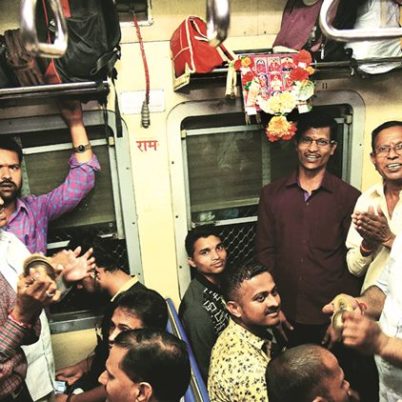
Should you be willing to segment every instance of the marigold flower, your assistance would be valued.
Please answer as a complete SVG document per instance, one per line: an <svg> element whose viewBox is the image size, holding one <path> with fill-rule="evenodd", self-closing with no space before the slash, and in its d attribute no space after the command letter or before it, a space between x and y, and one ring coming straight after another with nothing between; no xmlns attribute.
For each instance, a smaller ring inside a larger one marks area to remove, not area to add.
<svg viewBox="0 0 402 402"><path fill-rule="evenodd" d="M297 100L293 93L289 92L290 91L285 91L280 94L280 101L281 105L280 109L280 113L284 114L285 113L289 113L296 107L297 101Z"/></svg>
<svg viewBox="0 0 402 402"><path fill-rule="evenodd" d="M257 98L257 101L260 107L265 113L277 115L275 114L284 114L289 113L295 108L297 104L297 100L294 94L288 91L276 94L267 99L263 99L262 97Z"/></svg>
<svg viewBox="0 0 402 402"><path fill-rule="evenodd" d="M287 120L285 116L273 116L270 121L266 129L266 134L269 141L274 142L280 140L289 140L295 135L296 131L296 124Z"/></svg>
<svg viewBox="0 0 402 402"><path fill-rule="evenodd" d="M246 56L241 58L241 66L244 67L249 67L249 68L253 67L254 63L252 59L252 58L248 57L250 56Z"/></svg>
<svg viewBox="0 0 402 402"><path fill-rule="evenodd" d="M313 75L315 73L315 69L313 67L309 66L305 69L307 71L309 75Z"/></svg>

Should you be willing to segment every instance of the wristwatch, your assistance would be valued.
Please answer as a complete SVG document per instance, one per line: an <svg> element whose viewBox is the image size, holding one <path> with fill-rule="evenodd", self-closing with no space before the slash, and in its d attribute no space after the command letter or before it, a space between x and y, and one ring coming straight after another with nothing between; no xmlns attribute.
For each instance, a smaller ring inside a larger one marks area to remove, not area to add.
<svg viewBox="0 0 402 402"><path fill-rule="evenodd" d="M84 144L86 145L81 144L76 147L73 146L73 151L76 153L82 153L86 151L87 150L91 149L91 145L90 143Z"/></svg>

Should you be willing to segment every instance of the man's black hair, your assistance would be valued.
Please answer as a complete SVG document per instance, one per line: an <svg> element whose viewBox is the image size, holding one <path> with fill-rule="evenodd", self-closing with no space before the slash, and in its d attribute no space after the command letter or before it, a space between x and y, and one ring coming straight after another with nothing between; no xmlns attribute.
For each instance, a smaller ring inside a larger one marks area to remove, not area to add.
<svg viewBox="0 0 402 402"><path fill-rule="evenodd" d="M23 159L23 154L21 146L13 139L10 137L4 135L0 135L0 149L8 150L17 153L19 161L19 163L21 163Z"/></svg>
<svg viewBox="0 0 402 402"><path fill-rule="evenodd" d="M324 112L318 111L310 111L312 112L300 114L297 123L297 130L295 138L298 143L305 132L311 128L322 128L329 127L330 131L330 140L335 142L337 134L337 124L333 117Z"/></svg>
<svg viewBox="0 0 402 402"><path fill-rule="evenodd" d="M170 402L179 402L187 389L190 381L190 363L186 344L175 336L163 331L151 329L138 329L120 333L116 339L114 347L119 347L128 350L119 365L120 369L134 382L148 382L152 387L154 396L157 401Z"/></svg>
<svg viewBox="0 0 402 402"><path fill-rule="evenodd" d="M238 291L244 281L249 280L258 275L265 272L270 272L267 268L260 264L253 262L235 265L225 270L222 276L221 281L221 291L224 298L226 302L236 300L237 291Z"/></svg>
<svg viewBox="0 0 402 402"><path fill-rule="evenodd" d="M151 289L137 289L133 290L129 290L121 294L116 301L116 308L120 308L128 311L137 316L142 322L144 327L164 330L166 327L168 319L168 313L166 301L164 299L159 293Z"/></svg>
<svg viewBox="0 0 402 402"><path fill-rule="evenodd" d="M392 121L388 121L383 123L377 127L372 131L371 137L371 141L372 151L374 155L375 153L375 147L376 139L379 133L384 130L393 127L402 127L402 121L394 120Z"/></svg>
<svg viewBox="0 0 402 402"><path fill-rule="evenodd" d="M316 396L326 397L327 391L322 387L323 379L330 375L330 371L327 366L323 363L323 353L330 353L323 348L317 345L306 344L289 349L270 361L266 371L266 380L269 402L312 402Z"/></svg>
<svg viewBox="0 0 402 402"><path fill-rule="evenodd" d="M186 237L185 242L185 246L188 257L192 257L194 253L194 245L197 240L201 238L206 238L210 236L215 236L221 239L221 237L218 230L216 226L210 225L203 225L195 228L189 231Z"/></svg>

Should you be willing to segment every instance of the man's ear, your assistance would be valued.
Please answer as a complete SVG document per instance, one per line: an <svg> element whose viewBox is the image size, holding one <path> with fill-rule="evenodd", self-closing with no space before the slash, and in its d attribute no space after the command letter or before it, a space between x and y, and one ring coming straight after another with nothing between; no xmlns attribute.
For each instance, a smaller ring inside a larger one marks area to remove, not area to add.
<svg viewBox="0 0 402 402"><path fill-rule="evenodd" d="M153 395L153 391L152 387L149 383L145 382L142 382L138 384L138 394L136 398L136 401L141 402L146 402L150 401Z"/></svg>
<svg viewBox="0 0 402 402"><path fill-rule="evenodd" d="M188 263L191 267L196 268L196 264L195 263L191 257L188 257L187 262L188 260Z"/></svg>
<svg viewBox="0 0 402 402"><path fill-rule="evenodd" d="M377 168L376 163L375 155L372 151L370 154L371 163L372 162L375 167L376 168Z"/></svg>
<svg viewBox="0 0 402 402"><path fill-rule="evenodd" d="M335 152L337 147L337 143L336 142L331 145L331 150L330 154L331 156L334 155Z"/></svg>
<svg viewBox="0 0 402 402"><path fill-rule="evenodd" d="M231 315L237 318L241 318L242 314L242 310L240 305L235 301L228 301L226 304L226 308Z"/></svg>

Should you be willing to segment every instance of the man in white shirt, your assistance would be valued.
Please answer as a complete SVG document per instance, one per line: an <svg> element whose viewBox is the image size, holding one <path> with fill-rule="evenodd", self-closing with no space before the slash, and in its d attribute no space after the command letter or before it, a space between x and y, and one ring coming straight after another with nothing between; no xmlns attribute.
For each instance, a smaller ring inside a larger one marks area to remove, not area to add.
<svg viewBox="0 0 402 402"><path fill-rule="evenodd" d="M372 131L372 148L371 159L376 169L383 179L382 183L377 183L362 194L357 201L352 219L352 223L347 238L346 245L348 249L347 258L348 271L357 276L365 276L362 292L375 283L388 260L395 235L402 232L402 200L399 195L402 188L402 121L387 121Z"/></svg>
<svg viewBox="0 0 402 402"><path fill-rule="evenodd" d="M45 312L43 310L40 316L41 326L41 332L39 340L34 344L27 346L22 346L28 362L28 369L26 379L26 383L33 400L38 400L53 392L54 389L53 382L55 375L54 361L51 343L50 331ZM0 272L12 288L16 291L18 279L23 270L23 261L31 255L27 248L14 234L0 230ZM86 276L87 271L93 269L94 260L90 258L91 252L90 250L78 259L74 257L79 254L80 250L79 249L77 254L66 252L73 264L78 263L75 267L75 274L71 266L63 274L65 281L71 279L71 274L76 275L78 269L82 270L76 279L81 279ZM4 211L0 209L0 228L7 222ZM54 257L54 262L57 264L58 257Z"/></svg>

